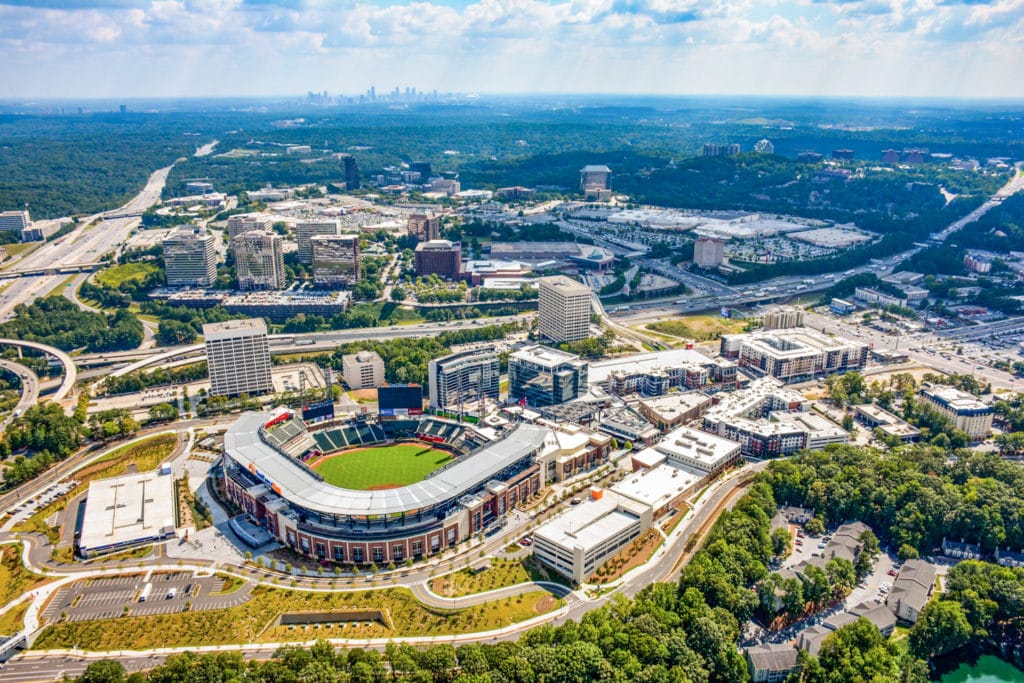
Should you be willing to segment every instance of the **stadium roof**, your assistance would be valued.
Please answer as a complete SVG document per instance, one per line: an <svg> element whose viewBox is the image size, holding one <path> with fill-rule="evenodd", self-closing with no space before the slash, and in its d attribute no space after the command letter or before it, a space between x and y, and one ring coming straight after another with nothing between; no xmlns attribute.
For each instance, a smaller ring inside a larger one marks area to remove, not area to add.
<svg viewBox="0 0 1024 683"><path fill-rule="evenodd" d="M475 454L457 459L455 463L424 480L408 486L384 490L355 490L336 487L320 480L294 460L280 453L260 438L260 428L275 414L248 412L239 417L225 433L224 451L243 468L256 471L279 489L280 495L296 505L325 514L361 516L398 514L431 507L459 497L499 476L502 470L541 448L549 430L538 425L520 424L501 440L491 443Z"/></svg>

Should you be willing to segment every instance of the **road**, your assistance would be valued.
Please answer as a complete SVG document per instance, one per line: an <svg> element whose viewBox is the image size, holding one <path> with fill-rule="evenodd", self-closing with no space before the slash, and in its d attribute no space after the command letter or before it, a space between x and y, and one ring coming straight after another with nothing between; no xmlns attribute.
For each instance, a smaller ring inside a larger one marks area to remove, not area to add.
<svg viewBox="0 0 1024 683"><path fill-rule="evenodd" d="M20 364L0 358L0 367L6 369L10 374L18 376L22 385L22 397L10 416L0 422L0 433L4 430L14 417L21 414L29 407L37 403L40 385L38 376L30 369Z"/></svg>
<svg viewBox="0 0 1024 683"><path fill-rule="evenodd" d="M81 220L79 227L67 235L41 246L27 256L15 262L17 269L46 269L99 261L105 253L120 249L130 233L140 223L137 216L107 219L101 214ZM0 295L0 321L8 318L18 304L29 304L37 298L45 296L61 285L67 276L61 275L46 275L19 278L10 283ZM120 208L108 213L113 215L140 214L159 199L171 168L167 167L153 172L141 192Z"/></svg>
<svg viewBox="0 0 1024 683"><path fill-rule="evenodd" d="M70 355L57 348L35 342L12 339L0 339L0 345L9 345L41 351L57 359L64 368L64 376L61 384L51 399L59 403L70 395L77 380L77 367Z"/></svg>

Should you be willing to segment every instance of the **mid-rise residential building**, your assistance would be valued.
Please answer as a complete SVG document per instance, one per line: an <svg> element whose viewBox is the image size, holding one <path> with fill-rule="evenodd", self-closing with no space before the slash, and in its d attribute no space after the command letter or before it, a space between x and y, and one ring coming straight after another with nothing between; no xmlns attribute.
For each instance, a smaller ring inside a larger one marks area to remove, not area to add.
<svg viewBox="0 0 1024 683"><path fill-rule="evenodd" d="M500 366L498 358L493 348L484 348L457 353L430 361L428 365L429 391L430 409L437 410L480 413L487 401L497 402L499 398Z"/></svg>
<svg viewBox="0 0 1024 683"><path fill-rule="evenodd" d="M458 279L461 273L461 243L438 239L419 243L415 250L415 263L417 276L422 276L435 274L446 279L453 280Z"/></svg>
<svg viewBox="0 0 1024 683"><path fill-rule="evenodd" d="M703 268L716 268L722 264L724 257L724 247L725 241L721 238L706 236L699 236L694 243L694 264Z"/></svg>
<svg viewBox="0 0 1024 683"><path fill-rule="evenodd" d="M722 358L710 358L692 349L673 349L665 351L650 352L595 362L590 366L589 380L591 385L599 386L607 392L620 396L635 394L643 396L660 396L674 389L701 389L715 387L730 389L736 386L737 368L735 363Z"/></svg>
<svg viewBox="0 0 1024 683"><path fill-rule="evenodd" d="M741 452L741 446L738 442L702 431L682 426L665 435L663 439L649 448L653 453L648 456L642 451L638 454L640 459L650 463L655 462L649 458L656 453L662 455L668 463L674 466L697 471L706 476L714 476L738 462Z"/></svg>
<svg viewBox="0 0 1024 683"><path fill-rule="evenodd" d="M383 385L385 380L385 370L383 360L375 351L361 351L355 354L347 354L342 356L343 376L346 385L351 389L375 388Z"/></svg>
<svg viewBox="0 0 1024 683"><path fill-rule="evenodd" d="M243 290L266 290L283 289L285 282L282 243L281 237L274 232L258 230L243 233L232 239L232 247L235 255L237 276L239 288Z"/></svg>
<svg viewBox="0 0 1024 683"><path fill-rule="evenodd" d="M739 365L758 374L773 376L787 383L804 381L820 376L861 369L867 364L869 345L859 341L826 336L816 331L803 327L784 330L762 331L753 333L722 335L720 347L722 356L736 359Z"/></svg>
<svg viewBox="0 0 1024 683"><path fill-rule="evenodd" d="M878 406L871 404L863 404L855 406L855 418L870 429L879 429L885 436L898 438L903 442L914 442L920 438L920 430L902 419Z"/></svg>
<svg viewBox="0 0 1024 683"><path fill-rule="evenodd" d="M271 365L266 324L260 317L207 324L202 326L210 380L210 395L217 396L259 395L272 392Z"/></svg>
<svg viewBox="0 0 1024 683"><path fill-rule="evenodd" d="M227 220L227 226L229 242L233 242L234 238L241 234L248 232L262 230L268 231L272 229L273 221L271 216L255 213L232 215Z"/></svg>
<svg viewBox="0 0 1024 683"><path fill-rule="evenodd" d="M885 603L899 619L912 624L916 622L921 612L928 603L935 583L936 571L935 566L921 559L909 559L903 564L897 577L893 582L892 590L886 598Z"/></svg>
<svg viewBox="0 0 1024 683"><path fill-rule="evenodd" d="M317 287L349 286L359 281L361 275L359 235L315 235L310 238L314 282Z"/></svg>
<svg viewBox="0 0 1024 683"><path fill-rule="evenodd" d="M171 287L187 286L194 287L210 287L216 279L216 269L217 255L214 235L200 228L180 228L170 232L162 241L163 255L165 268L166 284Z"/></svg>
<svg viewBox="0 0 1024 683"><path fill-rule="evenodd" d="M782 643L770 643L747 648L745 652L748 665L748 670L752 683L781 683L789 678L793 674L799 671L798 651L792 644Z"/></svg>
<svg viewBox="0 0 1024 683"><path fill-rule="evenodd" d="M679 426L684 425L700 417L712 403L712 397L698 391L691 391L682 393L675 393L639 400L638 409L641 415L663 432L667 432Z"/></svg>
<svg viewBox="0 0 1024 683"><path fill-rule="evenodd" d="M417 238L422 242L428 242L432 240L438 240L440 237L440 220L438 216L425 214L411 214L408 219L407 223L408 229L408 234Z"/></svg>
<svg viewBox="0 0 1024 683"><path fill-rule="evenodd" d="M28 210L19 210L17 211L8 211L0 212L0 231L16 231L20 233L32 224Z"/></svg>
<svg viewBox="0 0 1024 683"><path fill-rule="evenodd" d="M787 306L774 308L767 310L763 317L763 329L768 330L789 329L803 326L804 318L804 309L794 306Z"/></svg>
<svg viewBox="0 0 1024 683"><path fill-rule="evenodd" d="M337 235L339 230L338 220L330 219L298 221L295 225L294 231L296 239L298 262L309 265L313 263L311 239L314 235L326 235L330 236Z"/></svg>
<svg viewBox="0 0 1024 683"><path fill-rule="evenodd" d="M898 296L875 289L867 287L855 287L854 298L858 301L867 304L885 306L906 306L908 302L905 296Z"/></svg>
<svg viewBox="0 0 1024 683"><path fill-rule="evenodd" d="M966 433L972 441L984 440L991 433L994 411L991 406L982 402L972 395L950 386L925 383L920 390L921 397L951 423L953 427Z"/></svg>
<svg viewBox="0 0 1024 683"><path fill-rule="evenodd" d="M589 287L562 275L539 278L538 327L541 336L555 342L571 342L583 340L590 336L591 291Z"/></svg>
<svg viewBox="0 0 1024 683"><path fill-rule="evenodd" d="M540 345L530 345L512 352L509 357L509 383L510 397L521 401L530 406L544 406L562 403L575 399L587 391L588 364L576 355Z"/></svg>

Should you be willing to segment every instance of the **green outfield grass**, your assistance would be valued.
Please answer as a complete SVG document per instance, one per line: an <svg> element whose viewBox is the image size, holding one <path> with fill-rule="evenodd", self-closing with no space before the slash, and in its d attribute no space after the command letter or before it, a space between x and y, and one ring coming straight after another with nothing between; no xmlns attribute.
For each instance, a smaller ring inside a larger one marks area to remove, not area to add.
<svg viewBox="0 0 1024 683"><path fill-rule="evenodd" d="M450 453L421 444L397 444L397 445L355 449L327 457L311 464L313 469L321 475L327 483L339 487L360 490L391 488L408 485L420 481L453 458Z"/></svg>

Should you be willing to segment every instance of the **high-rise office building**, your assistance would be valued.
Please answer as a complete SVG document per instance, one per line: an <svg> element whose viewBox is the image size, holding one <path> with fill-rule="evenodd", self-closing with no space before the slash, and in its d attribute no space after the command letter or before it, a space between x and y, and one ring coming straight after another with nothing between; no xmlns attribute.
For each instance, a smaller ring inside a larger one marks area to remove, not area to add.
<svg viewBox="0 0 1024 683"><path fill-rule="evenodd" d="M342 164L342 169L346 187L347 190L352 190L359 189L360 185L360 180L358 166L356 160L351 154L343 153L337 155Z"/></svg>
<svg viewBox="0 0 1024 683"><path fill-rule="evenodd" d="M203 326L208 368L211 384L210 395L217 396L259 395L272 392L271 365L266 324L261 317L207 324Z"/></svg>
<svg viewBox="0 0 1024 683"><path fill-rule="evenodd" d="M425 182L429 180L432 175L432 164L428 161L412 161L409 166L409 171L420 173L420 181Z"/></svg>
<svg viewBox="0 0 1024 683"><path fill-rule="evenodd" d="M271 230L273 221L270 216L253 213L248 214L240 214L228 217L227 225L229 242L239 235L248 232L259 230Z"/></svg>
<svg viewBox="0 0 1024 683"><path fill-rule="evenodd" d="M29 227L32 223L28 210L19 210L17 211L8 211L0 212L0 230L5 231L16 231L20 232Z"/></svg>
<svg viewBox="0 0 1024 683"><path fill-rule="evenodd" d="M311 244L314 283L318 287L331 287L352 285L360 279L360 258L359 235L315 235L309 239Z"/></svg>
<svg viewBox="0 0 1024 683"><path fill-rule="evenodd" d="M436 215L416 214L411 214L408 219L408 235L417 237L422 242L440 239L440 223L439 219Z"/></svg>
<svg viewBox="0 0 1024 683"><path fill-rule="evenodd" d="M162 241L167 286L189 286L210 287L216 279L216 269L217 255L214 235L202 229L184 227L172 231Z"/></svg>
<svg viewBox="0 0 1024 683"><path fill-rule="evenodd" d="M754 151L759 154L764 154L771 155L775 153L775 148L773 143L767 139L762 139L755 144Z"/></svg>
<svg viewBox="0 0 1024 683"><path fill-rule="evenodd" d="M768 330L790 329L803 326L804 318L804 310L795 306L785 306L773 308L765 312L763 319L763 329Z"/></svg>
<svg viewBox="0 0 1024 683"><path fill-rule="evenodd" d="M707 143L703 145L702 155L705 157L726 156L736 155L740 153L740 145L735 143L728 144Z"/></svg>
<svg viewBox="0 0 1024 683"><path fill-rule="evenodd" d="M855 154L854 150L846 148L841 149L836 149L832 151L831 155L832 159L837 160L852 160L855 158Z"/></svg>
<svg viewBox="0 0 1024 683"><path fill-rule="evenodd" d="M606 165L585 165L580 172L580 191L585 194L596 191L611 189L611 178L612 170Z"/></svg>
<svg viewBox="0 0 1024 683"><path fill-rule="evenodd" d="M282 241L280 236L270 231L253 231L244 233L233 239L232 246L236 261L236 266L239 288L245 290L269 290L282 289L285 284L285 274L283 260Z"/></svg>
<svg viewBox="0 0 1024 683"><path fill-rule="evenodd" d="M445 240L432 240L427 242L420 242L415 249L415 262L417 275L421 276L435 274L441 277L453 280L457 279L461 272L461 243Z"/></svg>
<svg viewBox="0 0 1024 683"><path fill-rule="evenodd" d="M722 264L724 257L724 240L718 238L705 236L701 236L696 239L694 246L694 264L703 268L716 268Z"/></svg>
<svg viewBox="0 0 1024 683"><path fill-rule="evenodd" d="M500 363L493 348L486 348L457 353L430 361L428 366L430 409L479 413L487 400L497 402L499 395Z"/></svg>
<svg viewBox="0 0 1024 683"><path fill-rule="evenodd" d="M587 338L590 334L591 291L589 287L562 275L541 278L537 281L539 289L539 331L542 336L554 342L573 342Z"/></svg>
<svg viewBox="0 0 1024 683"><path fill-rule="evenodd" d="M587 392L589 365L577 355L540 345L533 345L519 349L509 355L509 382L510 398L517 400L525 399L528 406L545 406L558 404L573 400Z"/></svg>
<svg viewBox="0 0 1024 683"><path fill-rule="evenodd" d="M337 235L339 230L339 224L337 220L331 219L323 219L296 222L294 229L297 247L298 262L302 264L312 264L312 254L310 238L315 235Z"/></svg>

